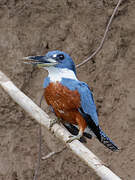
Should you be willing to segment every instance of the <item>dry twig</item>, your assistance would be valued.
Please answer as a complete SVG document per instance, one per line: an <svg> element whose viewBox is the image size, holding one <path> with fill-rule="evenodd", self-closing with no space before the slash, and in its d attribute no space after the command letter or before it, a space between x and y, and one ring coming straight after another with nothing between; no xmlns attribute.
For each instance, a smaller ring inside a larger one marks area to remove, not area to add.
<svg viewBox="0 0 135 180"><path fill-rule="evenodd" d="M39 173L41 159L44 160L48 159L54 155L58 154L62 152L67 148L65 147L60 150L55 152L51 152L45 156L41 158L42 154L41 150L42 142L42 133L41 124L39 124L39 143L38 158L37 165L35 169L34 176L33 180L37 180L37 177ZM43 94L40 99L39 107L41 108L42 102L44 95L45 94Z"/></svg>
<svg viewBox="0 0 135 180"><path fill-rule="evenodd" d="M106 28L102 39L99 46L94 52L94 53L82 62L80 64L76 65L76 69L77 68L83 65L89 61L91 59L98 53L99 53L99 52L103 46L103 45L105 41L105 39L109 30L109 28L115 15L118 8L122 1L123 0L119 0L112 14L112 16L111 16Z"/></svg>
<svg viewBox="0 0 135 180"><path fill-rule="evenodd" d="M43 159L41 160L46 160L53 156L62 152L67 148L65 147L60 150L55 152L51 152L45 156L41 158Z"/></svg>
<svg viewBox="0 0 135 180"><path fill-rule="evenodd" d="M39 124L39 145L38 158L37 165L35 169L34 176L33 180L37 180L37 178L39 171L40 167L41 155L41 149L42 139L42 135L41 124ZM43 94L40 99L39 107L41 108L42 101L43 99Z"/></svg>

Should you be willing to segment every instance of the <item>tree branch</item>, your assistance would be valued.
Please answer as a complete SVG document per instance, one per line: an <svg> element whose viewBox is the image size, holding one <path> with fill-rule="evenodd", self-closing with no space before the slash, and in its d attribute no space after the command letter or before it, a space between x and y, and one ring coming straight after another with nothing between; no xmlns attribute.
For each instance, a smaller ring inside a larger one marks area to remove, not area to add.
<svg viewBox="0 0 135 180"><path fill-rule="evenodd" d="M5 74L0 71L0 84L2 87L16 103L20 105L27 113L39 123L49 130L50 120L49 116L41 109L29 98L14 85L11 81ZM77 140L73 141L73 142L66 144L73 152L75 154L86 163L89 167L93 169L99 177L103 180L110 180L114 179L116 180L120 180L120 178L116 175L109 169L105 166L103 162L96 156L87 148L80 142ZM67 141L70 134L68 134L70 133L58 124L54 124L54 125L52 128L52 130L56 136L64 142L66 142Z"/></svg>

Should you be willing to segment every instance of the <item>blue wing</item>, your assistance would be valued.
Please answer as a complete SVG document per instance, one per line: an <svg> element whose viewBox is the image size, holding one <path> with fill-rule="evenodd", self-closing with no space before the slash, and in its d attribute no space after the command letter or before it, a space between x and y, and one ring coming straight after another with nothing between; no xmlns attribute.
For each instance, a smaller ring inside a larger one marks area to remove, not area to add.
<svg viewBox="0 0 135 180"><path fill-rule="evenodd" d="M78 87L77 89L80 95L81 99L81 108L85 114L90 116L90 117L94 122L96 125L97 127L99 124L98 117L96 109L96 105L95 105L92 93L90 89L86 83L82 82L80 82Z"/></svg>
<svg viewBox="0 0 135 180"><path fill-rule="evenodd" d="M83 113L81 114L84 115L88 121L93 120L93 121L97 127L99 125L97 113L96 109L96 105L95 105L92 93L90 89L86 83L80 81L64 78L63 78L61 82L62 84L71 90L75 90L77 89L80 95L81 100L81 104L80 111L82 108Z"/></svg>
<svg viewBox="0 0 135 180"><path fill-rule="evenodd" d="M107 147L113 151L119 150L118 149L118 148L101 129L99 126L98 117L96 109L96 105L95 105L92 93L90 89L86 83L80 81L69 79L63 78L61 82L62 84L71 90L78 90L78 91L80 95L81 105L79 109L80 112L86 121L88 126L94 133L97 137L100 142L101 142ZM70 130L71 133L75 134L75 126L69 125L65 127L69 130ZM85 136L89 138L91 137L89 136Z"/></svg>

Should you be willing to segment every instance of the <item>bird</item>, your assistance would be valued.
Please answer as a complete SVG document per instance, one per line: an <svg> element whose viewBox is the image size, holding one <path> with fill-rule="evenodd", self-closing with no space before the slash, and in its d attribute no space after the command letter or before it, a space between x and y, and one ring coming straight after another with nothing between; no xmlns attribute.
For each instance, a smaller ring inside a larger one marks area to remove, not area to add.
<svg viewBox="0 0 135 180"><path fill-rule="evenodd" d="M68 144L75 140L80 140L84 136L90 138L96 136L98 140L108 148L113 151L117 151L118 147L115 144L104 132L101 128L99 124L98 116L96 106L94 100L93 95L87 83L80 81L77 77L76 69L75 64L71 57L66 53L62 51L58 50L48 51L44 56L30 56L23 58L25 63L34 65L40 68L43 68L48 71L48 76L44 80L43 86L44 88L44 97L48 105L51 107L57 118L53 123L52 121L52 126L55 121L60 120L64 125L72 134L67 141Z"/></svg>

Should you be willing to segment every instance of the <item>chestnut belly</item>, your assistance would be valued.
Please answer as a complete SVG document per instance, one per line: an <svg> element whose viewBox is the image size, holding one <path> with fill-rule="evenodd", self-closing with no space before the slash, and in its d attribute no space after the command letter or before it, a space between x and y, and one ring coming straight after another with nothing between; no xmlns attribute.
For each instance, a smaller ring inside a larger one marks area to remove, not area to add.
<svg viewBox="0 0 135 180"><path fill-rule="evenodd" d="M80 106L80 95L77 90L72 91L67 88L59 83L60 82L55 82L57 83L50 83L45 89L44 95L46 100L47 104L52 106L56 115L57 116L65 121L69 122L73 124L76 124L76 116L79 114L78 109Z"/></svg>

